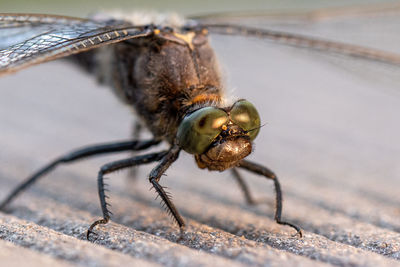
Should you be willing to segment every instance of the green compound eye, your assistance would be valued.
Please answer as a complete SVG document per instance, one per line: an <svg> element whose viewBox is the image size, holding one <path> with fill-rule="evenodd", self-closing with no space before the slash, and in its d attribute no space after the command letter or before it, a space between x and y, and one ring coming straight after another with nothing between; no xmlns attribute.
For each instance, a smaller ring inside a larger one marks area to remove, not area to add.
<svg viewBox="0 0 400 267"><path fill-rule="evenodd" d="M220 109L212 107L206 107L198 110L185 117L181 123L178 128L177 137L178 142L179 146L187 152L193 154L202 154L211 144L214 139L219 135L221 131L221 127L228 122L229 118L226 112Z"/></svg>
<svg viewBox="0 0 400 267"><path fill-rule="evenodd" d="M255 139L259 132L260 122L260 118L257 109L251 103L246 100L238 100L233 106L230 112L230 116L232 121L246 131L249 131L249 135L251 140Z"/></svg>

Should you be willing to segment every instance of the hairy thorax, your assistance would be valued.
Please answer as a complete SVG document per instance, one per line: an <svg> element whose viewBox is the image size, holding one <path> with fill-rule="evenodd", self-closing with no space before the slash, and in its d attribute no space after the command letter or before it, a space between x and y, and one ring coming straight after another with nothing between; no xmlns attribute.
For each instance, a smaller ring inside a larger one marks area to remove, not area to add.
<svg viewBox="0 0 400 267"><path fill-rule="evenodd" d="M106 73L108 77L99 77L105 82L110 83L121 100L127 104L132 106L157 139L164 139L172 143L175 137L178 126L187 109L197 103L201 104L202 101L219 101L222 97L222 88L219 68L213 51L209 44L206 32L199 31L186 33L164 32L157 33L150 37L137 40L130 40L99 50L96 57L102 68L110 68Z"/></svg>

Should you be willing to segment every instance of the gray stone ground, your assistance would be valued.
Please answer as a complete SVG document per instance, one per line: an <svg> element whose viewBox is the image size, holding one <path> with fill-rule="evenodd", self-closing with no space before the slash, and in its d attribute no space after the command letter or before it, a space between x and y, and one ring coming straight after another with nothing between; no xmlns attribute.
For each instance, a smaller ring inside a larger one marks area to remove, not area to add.
<svg viewBox="0 0 400 267"><path fill-rule="evenodd" d="M189 225L181 239L176 226L160 207L146 178L152 166L141 167L136 180L127 178L128 171L110 175L110 199L114 216L107 226L96 229L100 239L94 242L85 241L86 227L100 216L96 185L96 172L103 163L130 156L126 154L98 158L64 166L49 174L0 214L0 260L2 266L85 266L158 265L181 266L398 266L400 258L400 167L399 117L400 107L398 69L364 61L354 61L277 46L267 42L237 38L215 37L213 42L221 59L229 88L234 90L234 95L247 98L257 106L265 124L257 140L251 159L269 166L279 175L284 192L284 218L301 226L305 234L304 238L293 237L293 229L273 223L274 199L271 182L243 172L256 198L265 204L247 206L240 191L228 172L213 173L197 169L192 158L184 152L160 182L169 188L177 207ZM133 118L131 112L117 102L110 92L72 66L60 61L35 67L0 79L0 195L1 199L29 174L53 158L76 147L95 143L129 138ZM384 37L400 24L386 16L381 25L367 17L361 24L345 19L306 23L290 28L322 36L396 50L400 41L398 36ZM275 28L290 27L276 23Z"/></svg>

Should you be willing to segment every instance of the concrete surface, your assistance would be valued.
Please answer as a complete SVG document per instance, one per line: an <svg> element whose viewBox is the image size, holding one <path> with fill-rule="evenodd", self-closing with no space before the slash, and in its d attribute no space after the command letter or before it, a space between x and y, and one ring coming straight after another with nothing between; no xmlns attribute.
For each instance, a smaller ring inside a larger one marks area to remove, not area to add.
<svg viewBox="0 0 400 267"><path fill-rule="evenodd" d="M140 168L137 181L127 178L128 171L109 175L112 222L95 230L100 238L93 243L85 240L87 226L101 215L97 196L96 173L103 163L130 156L126 154L96 158L61 167L48 175L9 206L6 213L0 212L0 262L4 266L65 266L305 266L400 266L400 167L400 124L399 69L359 60L350 62L340 57L328 56L274 45L268 42L238 38L214 37L213 42L224 66L229 90L234 89L234 95L247 98L258 107L264 126L258 138L251 159L267 165L279 175L284 193L284 218L294 222L303 228L305 235L302 239L292 237L293 229L275 224L273 220L273 190L270 182L243 172L256 198L265 203L257 206L247 206L240 191L228 172L212 173L197 169L192 158L184 152L160 182L172 192L174 202L189 225L181 240L176 226L155 200L147 179L151 166ZM65 62L60 61L38 66L0 79L0 199L28 175L51 159L74 148L89 144L129 138L133 117L128 109L120 105L107 89L99 86L89 77ZM399 26L395 18L366 18L364 22L342 19L292 25L276 23L274 27L301 31L355 43L363 43L399 52L399 37L387 35Z"/></svg>

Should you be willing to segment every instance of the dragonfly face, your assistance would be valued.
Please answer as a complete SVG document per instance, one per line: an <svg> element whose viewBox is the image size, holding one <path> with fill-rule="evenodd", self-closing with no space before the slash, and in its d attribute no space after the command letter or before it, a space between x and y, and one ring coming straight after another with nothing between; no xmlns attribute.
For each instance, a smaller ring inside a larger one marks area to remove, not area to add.
<svg viewBox="0 0 400 267"><path fill-rule="evenodd" d="M238 164L238 162L251 153L252 149L251 143L258 134L260 126L260 117L255 107L249 102L245 100L239 100L230 107L225 109L212 107L201 108L186 116L178 127L177 140L180 147L189 153L196 155L196 162L200 168L207 168L210 170L217 170L222 171Z"/></svg>

